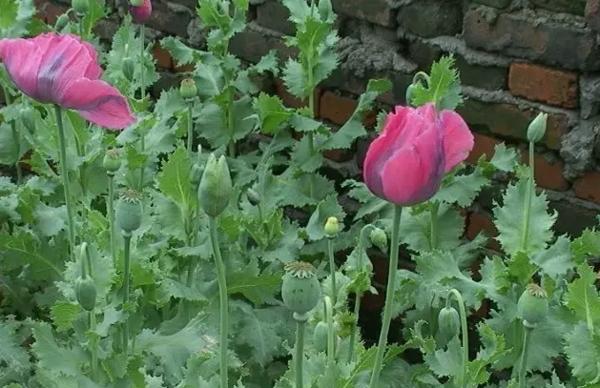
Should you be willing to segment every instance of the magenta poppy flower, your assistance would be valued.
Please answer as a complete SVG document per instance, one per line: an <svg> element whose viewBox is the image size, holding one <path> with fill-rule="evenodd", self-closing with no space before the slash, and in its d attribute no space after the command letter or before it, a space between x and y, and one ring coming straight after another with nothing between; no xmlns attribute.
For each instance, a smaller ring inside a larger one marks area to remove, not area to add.
<svg viewBox="0 0 600 388"><path fill-rule="evenodd" d="M143 24L148 21L151 15L152 11L152 5L150 0L132 0L131 2L130 11L133 21L138 24Z"/></svg>
<svg viewBox="0 0 600 388"><path fill-rule="evenodd" d="M395 112L389 114L387 121L380 135L369 147L364 164L364 180L369 189L377 196L395 204L403 206L411 206L428 200L438 191L444 174L466 159L474 144L473 136L464 120L455 112L448 110L437 112L432 103L418 108L396 106Z"/></svg>
<svg viewBox="0 0 600 388"><path fill-rule="evenodd" d="M23 93L40 102L56 104L62 107L75 110L87 120L97 125L112 129L122 129L136 122L126 99L116 88L99 79L102 72L97 60L98 56L93 46L72 35L58 35L49 32L30 39L0 39L0 57L13 81Z"/></svg>

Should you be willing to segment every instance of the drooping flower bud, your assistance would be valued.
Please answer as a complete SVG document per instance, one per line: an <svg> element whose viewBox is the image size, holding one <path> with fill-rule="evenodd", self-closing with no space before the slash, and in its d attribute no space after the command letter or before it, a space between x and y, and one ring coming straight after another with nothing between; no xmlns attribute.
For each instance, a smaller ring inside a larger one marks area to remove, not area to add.
<svg viewBox="0 0 600 388"><path fill-rule="evenodd" d="M439 329L441 334L446 337L450 338L459 333L460 327L460 317L458 311L453 307L445 307L440 310L438 317Z"/></svg>
<svg viewBox="0 0 600 388"><path fill-rule="evenodd" d="M76 14L80 17L86 15L88 12L90 7L89 0L72 0L72 7Z"/></svg>
<svg viewBox="0 0 600 388"><path fill-rule="evenodd" d="M383 230L379 228L374 228L371 233L370 236L371 243L378 247L380 250L385 252L387 249L387 236L384 230Z"/></svg>
<svg viewBox="0 0 600 388"><path fill-rule="evenodd" d="M333 238L334 237L339 233L340 229L339 220L335 217L329 217L327 220L324 228L326 236L329 238Z"/></svg>
<svg viewBox="0 0 600 388"><path fill-rule="evenodd" d="M546 132L548 113L539 113L538 115L530 124L527 131L527 135L528 141L533 142L537 142L541 140L544 136Z"/></svg>
<svg viewBox="0 0 600 388"><path fill-rule="evenodd" d="M322 352L326 351L327 347L327 343L328 329L327 323L321 320L316 326L313 335L313 345L318 352Z"/></svg>
<svg viewBox="0 0 600 388"><path fill-rule="evenodd" d="M255 206L259 205L261 201L261 197L259 193L255 190L249 187L246 193L248 200L249 201L251 205Z"/></svg>
<svg viewBox="0 0 600 388"><path fill-rule="evenodd" d="M229 204L232 190L232 182L226 159L223 155L218 159L212 154L211 154L205 167L200 184L199 191L199 197L202 207L206 214L212 217L216 217L222 213Z"/></svg>
<svg viewBox="0 0 600 388"><path fill-rule="evenodd" d="M197 85L196 87L196 82L191 78L186 78L181 81L180 88L180 93L182 97L186 100L190 100L196 97L198 92Z"/></svg>
<svg viewBox="0 0 600 388"><path fill-rule="evenodd" d="M117 226L126 233L130 233L136 230L141 226L142 218L142 205L140 195L140 193L134 190L128 190L120 198L115 208L115 218Z"/></svg>
<svg viewBox="0 0 600 388"><path fill-rule="evenodd" d="M26 130L31 134L35 133L36 127L36 120L35 111L33 107L29 106L24 106L20 111L20 115L22 123Z"/></svg>
<svg viewBox="0 0 600 388"><path fill-rule="evenodd" d="M62 32L62 31L67 25L69 21L69 17L67 13L63 13L65 14L60 15L56 21L54 28L57 32Z"/></svg>
<svg viewBox="0 0 600 388"><path fill-rule="evenodd" d="M75 289L75 294L78 302L84 310L88 311L92 311L96 304L97 292L94 280L90 277L86 277L85 279L80 278L76 280Z"/></svg>
<svg viewBox="0 0 600 388"><path fill-rule="evenodd" d="M106 151L103 160L103 166L105 170L109 173L113 173L119 170L122 162L121 153L120 149L114 148Z"/></svg>
<svg viewBox="0 0 600 388"><path fill-rule="evenodd" d="M412 99L415 86L416 85L412 84L408 86L405 93L406 102L406 106L412 106Z"/></svg>
<svg viewBox="0 0 600 388"><path fill-rule="evenodd" d="M535 283L530 283L519 299L518 302L518 315L528 323L528 324L535 325L545 320L548 313L548 301L546 291Z"/></svg>
<svg viewBox="0 0 600 388"><path fill-rule="evenodd" d="M319 282L316 276L314 267L310 263L304 262L292 262L285 266L286 273L283 277L282 288L282 298L287 308L297 314L305 314L316 307L321 297L321 290Z"/></svg>
<svg viewBox="0 0 600 388"><path fill-rule="evenodd" d="M134 79L135 66L132 59L129 57L124 57L122 63L122 70L125 77L128 81L132 82Z"/></svg>

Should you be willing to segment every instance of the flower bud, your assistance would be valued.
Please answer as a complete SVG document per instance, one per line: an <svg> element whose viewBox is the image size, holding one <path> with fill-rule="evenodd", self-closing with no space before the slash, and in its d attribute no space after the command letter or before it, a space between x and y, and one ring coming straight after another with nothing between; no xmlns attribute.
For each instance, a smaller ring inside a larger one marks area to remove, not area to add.
<svg viewBox="0 0 600 388"><path fill-rule="evenodd" d="M69 21L69 17L67 13L63 13L65 14L60 15L57 20L54 26L54 28L57 32L61 32L67 25Z"/></svg>
<svg viewBox="0 0 600 388"><path fill-rule="evenodd" d="M297 314L305 314L316 307L321 297L321 291L319 282L315 274L315 269L310 263L304 262L293 262L285 265L286 273L283 277L282 288L282 298L287 308Z"/></svg>
<svg viewBox="0 0 600 388"><path fill-rule="evenodd" d="M232 182L226 159L223 155L218 159L212 154L211 154L205 167L200 184L199 191L200 200L202 207L206 214L212 217L216 217L222 213L229 204L232 190Z"/></svg>
<svg viewBox="0 0 600 388"><path fill-rule="evenodd" d="M130 233L136 230L141 226L142 218L142 207L140 193L134 190L128 190L120 198L115 208L115 218L117 226L125 233Z"/></svg>
<svg viewBox="0 0 600 388"><path fill-rule="evenodd" d="M333 13L333 8L331 2L331 0L319 0L318 7L322 22L323 21L328 21Z"/></svg>
<svg viewBox="0 0 600 388"><path fill-rule="evenodd" d="M533 142L537 142L541 140L544 136L546 131L548 114L546 113L539 113L538 115L530 124L527 131L527 137L528 141Z"/></svg>
<svg viewBox="0 0 600 388"><path fill-rule="evenodd" d="M189 78L186 78L181 81L180 88L180 93L182 97L186 100L190 100L196 97L198 92L197 88L196 83L193 79Z"/></svg>
<svg viewBox="0 0 600 388"><path fill-rule="evenodd" d="M246 193L248 200L249 201L251 205L255 206L259 205L261 201L261 197L259 193L253 189L251 188L249 188Z"/></svg>
<svg viewBox="0 0 600 388"><path fill-rule="evenodd" d="M371 243L378 247L381 251L386 251L387 249L387 236L385 232L385 231L379 228L376 228L371 231L370 237Z"/></svg>
<svg viewBox="0 0 600 388"><path fill-rule="evenodd" d="M121 166L122 161L121 156L121 151L116 148L107 150L103 159L103 166L106 171L110 173L114 173L114 172L118 171Z"/></svg>
<svg viewBox="0 0 600 388"><path fill-rule="evenodd" d="M139 7L143 5L144 0L130 0L130 5L135 7Z"/></svg>
<svg viewBox="0 0 600 388"><path fill-rule="evenodd" d="M450 338L458 334L460 329L460 317L458 311L453 307L445 307L439 312L438 319L439 329L441 334L446 337Z"/></svg>
<svg viewBox="0 0 600 388"><path fill-rule="evenodd" d="M193 164L191 169L190 172L190 182L192 185L194 189L196 189L200 183L202 178L203 172L203 171L202 167L197 164Z"/></svg>
<svg viewBox="0 0 600 388"><path fill-rule="evenodd" d="M31 134L35 133L36 125L36 120L35 111L33 107L29 106L24 106L20 111L20 115L22 123L26 130Z"/></svg>
<svg viewBox="0 0 600 388"><path fill-rule="evenodd" d="M129 57L125 57L122 62L122 70L125 77L128 81L133 82L134 78L135 64L134 66L133 60Z"/></svg>
<svg viewBox="0 0 600 388"><path fill-rule="evenodd" d="M313 345L318 352L325 352L327 348L327 344L328 328L327 323L321 320L316 326L313 335Z"/></svg>
<svg viewBox="0 0 600 388"><path fill-rule="evenodd" d="M97 292L94 280L90 277L86 277L85 279L78 278L75 285L75 293L77 301L81 305L84 310L88 311L92 311L96 304Z"/></svg>
<svg viewBox="0 0 600 388"><path fill-rule="evenodd" d="M72 7L78 16L83 16L87 14L89 10L90 7L89 0L72 0Z"/></svg>
<svg viewBox="0 0 600 388"><path fill-rule="evenodd" d="M339 220L335 217L329 217L327 220L324 228L326 236L329 238L333 238L334 237L339 233L340 229Z"/></svg>
<svg viewBox="0 0 600 388"><path fill-rule="evenodd" d="M548 303L546 291L534 282L528 285L518 301L518 315L529 324L534 325L539 323L545 320L548 313Z"/></svg>

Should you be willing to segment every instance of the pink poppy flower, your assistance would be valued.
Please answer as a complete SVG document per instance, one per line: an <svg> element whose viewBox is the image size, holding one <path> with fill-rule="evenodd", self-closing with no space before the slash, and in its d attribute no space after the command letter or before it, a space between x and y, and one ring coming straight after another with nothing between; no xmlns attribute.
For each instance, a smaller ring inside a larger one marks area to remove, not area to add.
<svg viewBox="0 0 600 388"><path fill-rule="evenodd" d="M72 35L58 35L49 32L30 39L0 39L0 57L13 81L23 93L40 102L56 104L62 107L75 110L83 117L94 124L111 129L122 129L136 122L126 99L116 88L99 79L102 72L97 60L98 56L93 46Z"/></svg>
<svg viewBox="0 0 600 388"><path fill-rule="evenodd" d="M363 174L365 183L375 195L395 204L403 206L411 206L428 200L438 191L444 174L466 159L474 144L473 136L464 120L455 112L447 110L437 113L432 103L418 108L397 106L394 113L390 113L381 134L370 146L366 155Z"/></svg>
<svg viewBox="0 0 600 388"><path fill-rule="evenodd" d="M152 5L150 0L131 0L130 12L134 23L143 24L148 21L151 15L152 11Z"/></svg>

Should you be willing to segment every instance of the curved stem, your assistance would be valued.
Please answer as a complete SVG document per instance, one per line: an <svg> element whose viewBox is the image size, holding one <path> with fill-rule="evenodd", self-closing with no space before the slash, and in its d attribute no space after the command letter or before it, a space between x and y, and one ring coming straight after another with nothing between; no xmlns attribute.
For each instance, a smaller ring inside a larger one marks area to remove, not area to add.
<svg viewBox="0 0 600 388"><path fill-rule="evenodd" d="M123 232L124 242L124 265L123 269L124 285L124 295L123 300L124 308L125 310L129 301L130 281L130 251L131 233L127 232ZM129 315L125 322L125 326L123 336L124 345L126 354L128 353L129 343Z"/></svg>
<svg viewBox="0 0 600 388"><path fill-rule="evenodd" d="M526 383L525 379L526 375L527 361L528 355L531 339L531 332L533 331L534 327L528 324L524 320L523 325L525 329L521 359L519 371L519 388L526 388Z"/></svg>
<svg viewBox="0 0 600 388"><path fill-rule="evenodd" d="M188 116L187 139L187 149L189 157L190 163L192 162L193 156L193 101L188 101L187 106L188 104L188 111L187 109Z"/></svg>
<svg viewBox="0 0 600 388"><path fill-rule="evenodd" d="M526 198L525 202L524 207L523 229L521 239L521 250L525 251L527 247L529 237L531 205L535 188L534 172L534 143L529 141L529 177L528 186L526 192Z"/></svg>
<svg viewBox="0 0 600 388"><path fill-rule="evenodd" d="M388 282L386 292L386 297L381 329L376 357L370 384L370 388L379 388L378 382L386 349L388 332L390 326L396 286L396 279L399 254L399 239L400 225L402 210L401 206L395 204L394 211L394 215L392 227L391 246L389 265Z"/></svg>
<svg viewBox="0 0 600 388"><path fill-rule="evenodd" d="M326 319L327 327L327 363L330 367L334 364L335 348L335 332L333 318L333 314L332 299L325 295L324 302Z"/></svg>
<svg viewBox="0 0 600 388"><path fill-rule="evenodd" d="M469 359L468 327L467 324L467 315L465 306L463 298L460 292L455 289L451 289L448 293L446 301L446 307L450 308L450 302L453 295L458 302L459 308L459 312L461 320L462 341L463 355L463 361L462 359L463 366L461 378L461 384L463 388L467 388L467 378L468 376L467 371Z"/></svg>
<svg viewBox="0 0 600 388"><path fill-rule="evenodd" d="M432 251L438 248L439 237L438 226L438 215L439 211L440 203L436 201L432 205L430 209L430 219L431 217L430 224L431 228L430 229L430 247Z"/></svg>
<svg viewBox="0 0 600 388"><path fill-rule="evenodd" d="M220 368L221 388L228 388L228 360L227 356L228 342L228 331L229 327L228 316L228 299L225 268L219 246L217 231L216 218L214 217L209 217L210 236L213 253L215 261L219 288L220 310Z"/></svg>
<svg viewBox="0 0 600 388"><path fill-rule="evenodd" d="M293 316L297 323L296 338L296 352L294 361L295 363L295 388L303 388L303 372L304 350L305 325L309 317L305 314L300 314L294 313Z"/></svg>
<svg viewBox="0 0 600 388"><path fill-rule="evenodd" d="M74 219L74 212L70 190L67 164L66 141L62 118L62 112L60 106L54 104L57 125L59 138L60 158L61 175L64 191L65 202L67 210L67 216L68 232L71 255L74 251L75 240Z"/></svg>
<svg viewBox="0 0 600 388"><path fill-rule="evenodd" d="M117 261L117 256L116 237L115 230L114 197L114 173L108 171L108 190L107 209L107 213L109 224L111 254L113 262L113 266L116 267Z"/></svg>
<svg viewBox="0 0 600 388"><path fill-rule="evenodd" d="M431 82L430 83L430 78L428 74L422 71L419 72L414 75L412 82L413 85L420 81L422 81L425 83L424 87L428 89Z"/></svg>
<svg viewBox="0 0 600 388"><path fill-rule="evenodd" d="M332 300L334 305L335 305L337 298L336 272L336 271L333 242L333 238L328 238L328 248L329 264L331 277L332 291Z"/></svg>

